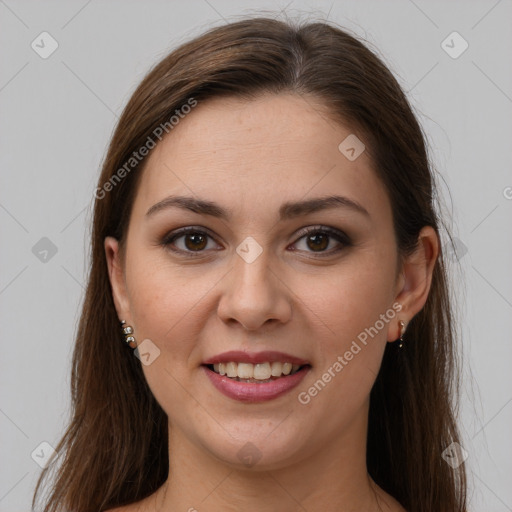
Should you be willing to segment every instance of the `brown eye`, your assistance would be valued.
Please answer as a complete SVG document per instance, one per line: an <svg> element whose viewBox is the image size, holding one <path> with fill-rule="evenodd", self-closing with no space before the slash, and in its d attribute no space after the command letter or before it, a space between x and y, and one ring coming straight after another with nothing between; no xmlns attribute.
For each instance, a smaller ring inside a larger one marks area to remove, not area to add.
<svg viewBox="0 0 512 512"><path fill-rule="evenodd" d="M311 227L306 229L303 235L295 242L294 246L298 244L304 239L305 243L305 248L298 249L304 252L315 253L319 256L334 254L351 245L349 237L342 232L331 228L315 227ZM200 255L206 252L213 247L208 247L209 240L214 240L213 237L206 232L197 228L189 227L169 234L162 240L161 245L176 253L188 256ZM333 241L335 246L329 250L327 249L331 246Z"/></svg>
<svg viewBox="0 0 512 512"><path fill-rule="evenodd" d="M209 239L213 240L213 238L207 233L196 228L186 228L169 234L162 240L161 245L176 253L180 253L185 255L192 256L196 253L199 255L207 249L209 249L208 246Z"/></svg>
<svg viewBox="0 0 512 512"><path fill-rule="evenodd" d="M298 249L302 251L317 253L319 256L328 255L341 251L342 249L351 245L349 237L340 231L325 227L309 227L303 234L294 245L296 245L304 239L305 243L305 249ZM333 240L334 242L334 248L327 250Z"/></svg>
<svg viewBox="0 0 512 512"><path fill-rule="evenodd" d="M184 234L185 246L189 249L194 251L197 250L201 250L205 248L207 244L207 237L201 234Z"/></svg>
<svg viewBox="0 0 512 512"><path fill-rule="evenodd" d="M308 247L315 250L324 250L328 247L329 243L329 236L324 234L314 234L308 236L307 239Z"/></svg>

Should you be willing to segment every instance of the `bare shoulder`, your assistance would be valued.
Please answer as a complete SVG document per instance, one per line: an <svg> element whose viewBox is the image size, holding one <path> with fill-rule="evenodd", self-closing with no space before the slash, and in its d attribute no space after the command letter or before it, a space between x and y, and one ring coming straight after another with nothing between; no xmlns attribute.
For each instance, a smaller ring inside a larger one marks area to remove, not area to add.
<svg viewBox="0 0 512 512"><path fill-rule="evenodd" d="M152 494L140 500L130 504L117 507L102 511L105 512L153 512L157 509L156 504L156 500L160 493L159 494L160 489Z"/></svg>
<svg viewBox="0 0 512 512"><path fill-rule="evenodd" d="M380 487L376 486L376 491L381 512L407 512L406 510L394 497L387 493Z"/></svg>
<svg viewBox="0 0 512 512"><path fill-rule="evenodd" d="M387 499L385 503L386 504L386 508L382 509L388 512L407 512L405 508L396 500L392 497L388 495Z"/></svg>
<svg viewBox="0 0 512 512"><path fill-rule="evenodd" d="M103 512L141 512L143 511L142 506L142 502L138 502L131 504L106 510Z"/></svg>
<svg viewBox="0 0 512 512"><path fill-rule="evenodd" d="M384 499L380 499L379 502L380 507L379 507L382 512L407 512L405 508L397 501L389 495Z"/></svg>
<svg viewBox="0 0 512 512"><path fill-rule="evenodd" d="M405 508L394 498L388 494L387 494L385 498L385 500L381 500L380 503L384 512L407 512Z"/></svg>

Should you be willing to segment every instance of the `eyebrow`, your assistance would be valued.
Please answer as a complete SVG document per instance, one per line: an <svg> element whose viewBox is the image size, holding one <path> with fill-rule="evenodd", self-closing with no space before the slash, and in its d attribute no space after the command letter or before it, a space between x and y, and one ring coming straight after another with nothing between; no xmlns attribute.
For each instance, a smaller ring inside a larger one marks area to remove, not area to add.
<svg viewBox="0 0 512 512"><path fill-rule="evenodd" d="M295 202L287 202L282 205L279 210L279 216L280 220L287 220L329 209L338 208L347 208L369 217L368 211L359 203L349 198L337 195L331 195L333 196L321 197ZM232 213L214 202L197 198L184 196L169 196L150 207L146 213L146 217L150 217L159 212L172 207L175 207L191 211L198 214L211 216L228 221L231 217Z"/></svg>

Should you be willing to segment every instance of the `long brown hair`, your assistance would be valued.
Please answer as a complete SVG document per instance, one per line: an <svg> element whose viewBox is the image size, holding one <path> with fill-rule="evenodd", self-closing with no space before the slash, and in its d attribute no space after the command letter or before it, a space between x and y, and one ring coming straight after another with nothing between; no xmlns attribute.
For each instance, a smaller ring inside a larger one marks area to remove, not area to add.
<svg viewBox="0 0 512 512"><path fill-rule="evenodd" d="M389 193L399 254L403 257L415 248L421 227L429 225L440 235L441 227L436 208L435 181L422 130L397 80L375 53L356 38L330 22L285 22L270 18L253 17L214 28L170 53L147 74L125 107L106 154L97 189L92 230L91 267L74 349L71 384L72 414L70 424L56 449L60 456L41 474L32 500L35 505L42 482L56 470L43 512L84 512L99 511L139 501L156 491L168 477L168 426L166 414L154 398L143 375L140 363L121 341L119 322L113 302L103 244L106 236L115 236L123 245L139 178L147 158L132 167L125 167L134 152L155 138L155 131L192 98L199 102L223 95L250 99L261 93L291 92L320 100L333 120L342 122L362 134L376 171ZM466 477L464 464L453 470L440 456L444 449L459 438L456 422L456 401L458 382L456 337L442 248L433 273L430 293L423 309L409 322L403 350L388 342L381 369L371 392L366 466L373 480L411 512L466 512Z"/></svg>

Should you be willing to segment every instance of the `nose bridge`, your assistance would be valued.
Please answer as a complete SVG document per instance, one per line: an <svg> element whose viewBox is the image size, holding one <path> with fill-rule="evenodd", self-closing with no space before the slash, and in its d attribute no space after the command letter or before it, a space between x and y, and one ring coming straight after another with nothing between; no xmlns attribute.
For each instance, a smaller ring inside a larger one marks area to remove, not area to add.
<svg viewBox="0 0 512 512"><path fill-rule="evenodd" d="M273 279L274 275L271 269L272 257L268 246L262 246L252 237L247 237L236 249L237 256L235 259L233 271L233 281L232 286L234 286L238 294L243 296L248 294L257 295L268 294L274 286Z"/></svg>
<svg viewBox="0 0 512 512"><path fill-rule="evenodd" d="M219 316L225 320L236 320L246 328L255 329L270 319L284 321L290 317L290 305L284 289L281 285L276 272L273 268L271 251L261 245L252 237L247 237L236 249L237 254L235 257L233 269L229 274L218 310Z"/></svg>

